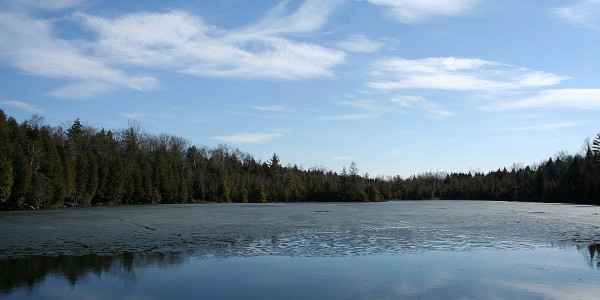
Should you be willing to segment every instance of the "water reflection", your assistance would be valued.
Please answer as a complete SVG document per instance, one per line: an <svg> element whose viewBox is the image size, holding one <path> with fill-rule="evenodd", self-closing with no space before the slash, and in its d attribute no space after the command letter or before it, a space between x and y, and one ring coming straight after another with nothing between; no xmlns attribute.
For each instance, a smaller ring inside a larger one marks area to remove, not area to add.
<svg viewBox="0 0 600 300"><path fill-rule="evenodd" d="M600 207L518 203L429 201L365 204L231 205L136 207L112 207L55 211L0 213L0 297L10 299L42 299L89 298L90 289L98 293L95 299L130 298L172 299L171 291L177 291L179 298L227 298L264 299L266 294L277 298L300 299L330 298L335 299L395 299L497 298L546 299L557 289L543 288L549 285L583 296L600 293L595 287L600 285ZM49 289L60 292L49 297Z"/></svg>
<svg viewBox="0 0 600 300"><path fill-rule="evenodd" d="M173 265L184 264L185 258L180 255L162 254L146 255L131 253L124 253L116 256L86 255L82 256L60 256L56 257L46 256L30 256L21 258L0 260L0 294L8 294L17 289L24 289L31 290L48 276L58 276L66 279L73 288L82 279L92 275L100 276L104 274L117 275L128 281L136 281L137 270L155 266L166 268Z"/></svg>
<svg viewBox="0 0 600 300"><path fill-rule="evenodd" d="M266 294L274 298L301 299L330 298L381 299L437 299L460 298L487 299L491 298L530 299L588 299L600 293L600 273L598 269L598 244L583 248L543 248L527 250L428 251L417 253L324 257L291 257L272 255L245 257L236 256L211 258L174 254L155 255L128 253L112 256L91 255L50 257L46 256L33 256L15 259L0 260L0 296L9 299L39 299L93 297L97 299L136 298L169 299L175 290L179 298L202 298L213 299L230 298L263 299ZM581 252L587 257L577 260Z"/></svg>
<svg viewBox="0 0 600 300"><path fill-rule="evenodd" d="M589 259L589 265L590 267L594 267L600 270L600 244L594 244L587 247L587 253L586 253ZM585 251L585 248L581 248L584 249Z"/></svg>

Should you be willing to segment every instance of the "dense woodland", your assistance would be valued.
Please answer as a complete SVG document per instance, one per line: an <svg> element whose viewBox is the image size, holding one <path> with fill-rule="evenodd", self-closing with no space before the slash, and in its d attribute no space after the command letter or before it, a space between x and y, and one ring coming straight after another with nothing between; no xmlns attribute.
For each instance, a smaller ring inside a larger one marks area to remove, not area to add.
<svg viewBox="0 0 600 300"><path fill-rule="evenodd" d="M378 201L397 199L476 199L583 203L600 204L600 133L581 155L558 155L539 165L498 170L485 174L480 172L458 173L426 173L404 179L399 176L385 178L361 176L354 163L338 172L319 168L302 169L292 165L282 166L276 153L267 163L257 160L251 155L225 145L214 148L194 146L184 139L174 136L145 134L136 125L117 131L92 128L84 125L77 119L67 128L44 125L42 117L36 116L20 124L0 110L0 208L7 210L96 205L182 203L218 202L261 203L269 202Z"/></svg>

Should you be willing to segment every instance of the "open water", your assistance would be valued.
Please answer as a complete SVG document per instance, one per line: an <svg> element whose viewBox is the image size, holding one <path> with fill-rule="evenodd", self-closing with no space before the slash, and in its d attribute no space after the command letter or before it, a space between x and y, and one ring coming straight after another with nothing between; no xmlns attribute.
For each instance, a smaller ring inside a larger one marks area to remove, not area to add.
<svg viewBox="0 0 600 300"><path fill-rule="evenodd" d="M576 205L479 201L447 201L396 201L380 203L223 204L97 207L38 211L0 212L0 299L7 299L377 299L600 299L600 207Z"/></svg>

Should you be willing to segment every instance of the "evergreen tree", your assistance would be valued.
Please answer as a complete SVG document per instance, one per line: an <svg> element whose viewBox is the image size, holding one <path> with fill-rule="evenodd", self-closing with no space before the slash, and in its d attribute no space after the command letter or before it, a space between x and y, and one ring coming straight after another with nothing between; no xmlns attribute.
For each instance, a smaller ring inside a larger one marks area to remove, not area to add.
<svg viewBox="0 0 600 300"><path fill-rule="evenodd" d="M13 183L13 170L11 162L0 152L0 205L1 205L8 200L11 194Z"/></svg>
<svg viewBox="0 0 600 300"><path fill-rule="evenodd" d="M24 205L30 190L30 185L32 176L32 172L30 163L26 156L20 151L17 151L13 156L12 162L13 170L13 185L11 194L9 198L9 208L14 209L21 209Z"/></svg>
<svg viewBox="0 0 600 300"><path fill-rule="evenodd" d="M600 134L578 155L559 153L556 157L536 166L515 166L509 171L504 168L486 173L478 172L440 174L431 172L403 179L398 176L388 178L360 176L354 162L338 174L320 167L303 171L294 166L282 166L279 156L275 154L265 163L256 160L250 155L224 145L214 148L190 146L185 139L166 135L141 135L138 127L130 126L115 136L112 131L98 130L83 126L78 118L68 130L42 125L43 118L36 116L20 124L0 110L0 209L12 209L58 207L65 205L83 205L151 203L226 202L324 201L378 201L392 199L474 199L569 202L600 204L600 153Z"/></svg>
<svg viewBox="0 0 600 300"><path fill-rule="evenodd" d="M592 146L595 157L597 162L600 163L600 134L599 132L593 141L593 146Z"/></svg>

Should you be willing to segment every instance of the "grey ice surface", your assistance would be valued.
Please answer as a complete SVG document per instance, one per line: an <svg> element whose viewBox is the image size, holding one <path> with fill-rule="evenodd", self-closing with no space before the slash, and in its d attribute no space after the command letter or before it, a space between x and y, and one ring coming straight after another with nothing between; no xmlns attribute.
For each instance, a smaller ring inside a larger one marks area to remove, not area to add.
<svg viewBox="0 0 600 300"><path fill-rule="evenodd" d="M544 246L592 245L600 243L600 207L592 206L557 204L480 201L394 201L382 203L315 203L281 204L216 204L96 207L35 211L0 212L0 259L21 257L29 255L83 255L87 254L112 255L126 252L145 253L187 253L207 257L222 257L268 255L307 256L335 256L414 252L430 250L522 249Z"/></svg>

